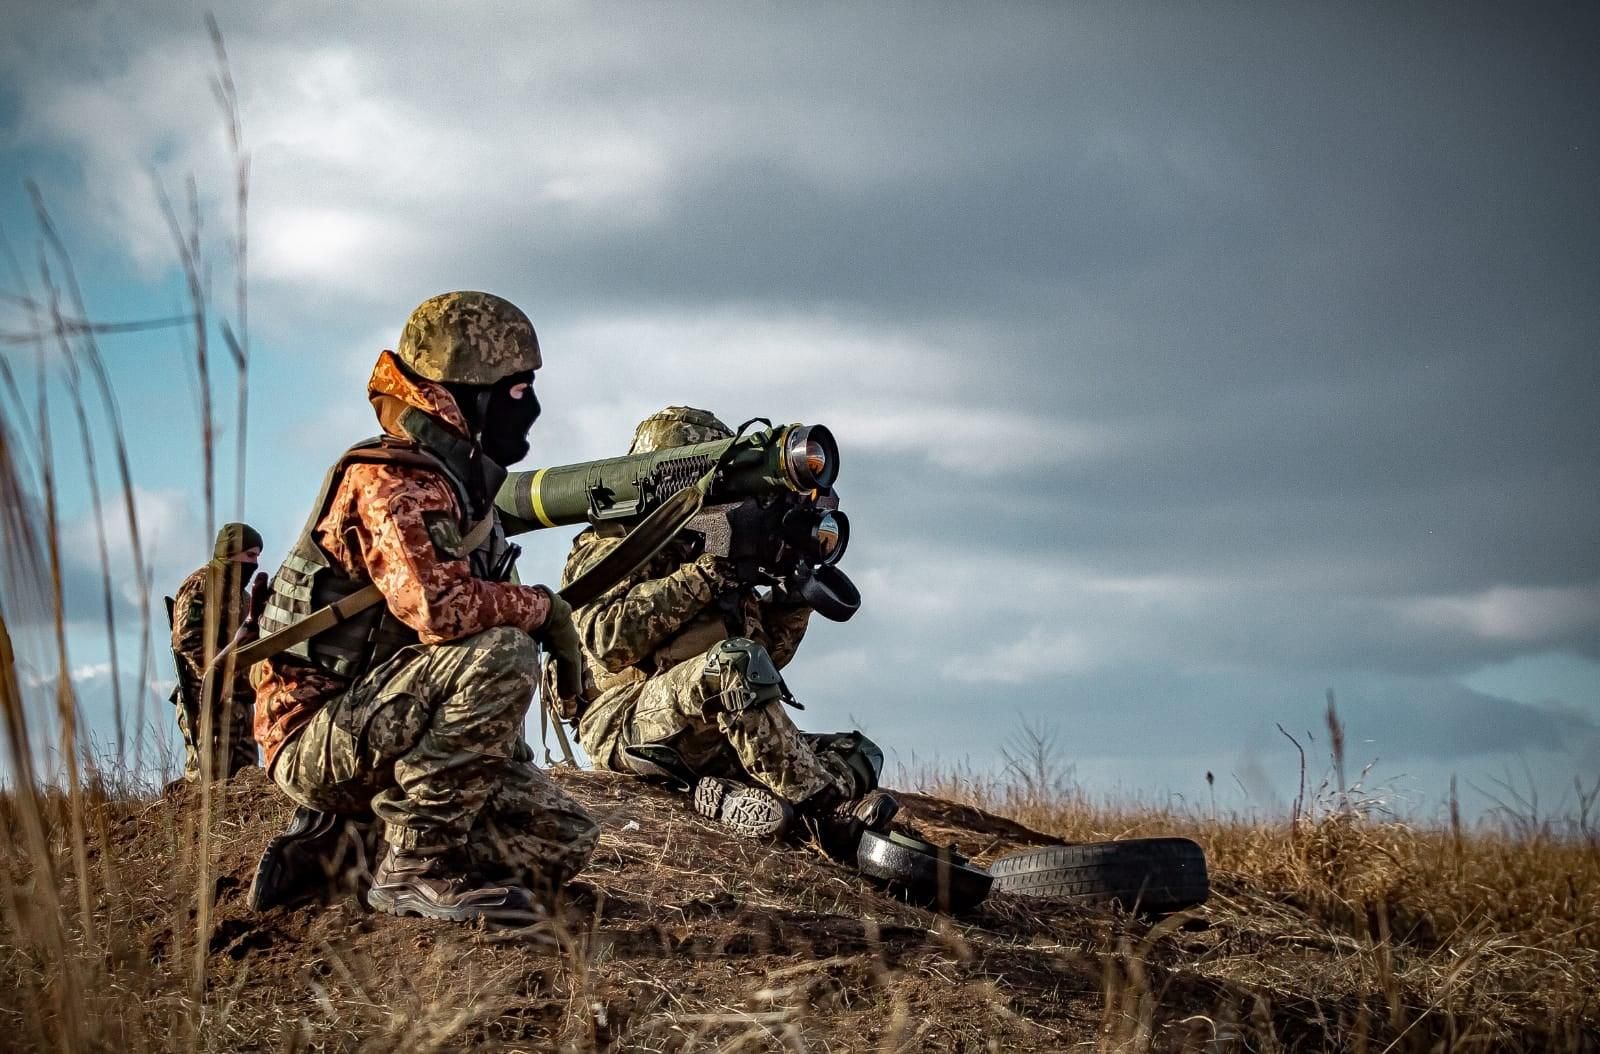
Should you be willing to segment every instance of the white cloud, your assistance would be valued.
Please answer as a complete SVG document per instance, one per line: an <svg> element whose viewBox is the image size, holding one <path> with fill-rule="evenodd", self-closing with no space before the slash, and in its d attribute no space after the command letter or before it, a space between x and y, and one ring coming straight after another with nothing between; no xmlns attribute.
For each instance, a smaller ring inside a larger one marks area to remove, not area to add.
<svg viewBox="0 0 1600 1054"><path fill-rule="evenodd" d="M156 43L132 55L126 68L92 78L66 77L54 71L40 71L23 100L21 128L25 138L68 146L83 167L83 189L91 216L143 266L152 271L169 265L175 258L170 231L159 205L158 187L164 189L179 212L184 212L184 179L194 174L206 205L215 205L227 185L224 156L215 147L220 121L195 121L197 114L213 115L218 111L208 89L211 66L209 51L199 33L190 38Z"/></svg>
<svg viewBox="0 0 1600 1054"><path fill-rule="evenodd" d="M258 277L290 284L307 283L335 290L352 290L369 294L377 294L383 286L380 270L362 264L366 259L394 259L414 251L415 244L398 222L351 206L298 206L288 204L265 207L258 218L259 233L253 245L252 262Z"/></svg>
<svg viewBox="0 0 1600 1054"><path fill-rule="evenodd" d="M940 672L954 680L971 683L996 683L1012 685L1048 680L1052 676L1086 672L1103 663L1107 657L1075 630L1057 625L1035 625L1020 639L1005 640L976 652L954 656L942 664Z"/></svg>
<svg viewBox="0 0 1600 1054"><path fill-rule="evenodd" d="M1114 446L1110 431L1101 426L1057 416L1049 419L1010 407L985 407L976 401L985 384L988 358L978 347L954 347L931 340L915 329L846 318L824 312L806 314L727 309L692 315L676 312L578 321L547 356L557 371L568 361L611 364L615 368L594 370L585 391L565 393L582 404L579 421L597 450L616 446L622 439L616 419L636 420L667 401L678 398L715 409L735 425L730 408L782 417L799 414L832 427L848 459L853 451L913 456L939 468L966 473L994 473L1101 457ZM751 401L757 393L772 402L764 407Z"/></svg>
<svg viewBox="0 0 1600 1054"><path fill-rule="evenodd" d="M1464 632L1485 640L1535 644L1556 642L1574 635L1600 633L1600 585L1535 588L1498 586L1473 594L1441 596L1408 600L1398 604L1399 612L1406 621L1424 627Z"/></svg>
<svg viewBox="0 0 1600 1054"><path fill-rule="evenodd" d="M175 587L179 580L210 557L211 543L205 536L203 524L185 491L174 489L149 490L135 485L133 503L145 555L154 578L153 588L157 596ZM120 492L106 495L101 512L107 548L117 590L129 603L138 600L138 590L134 575L133 547L127 519L126 504ZM68 560L82 567L94 567L98 573L98 545L93 514L65 526L62 532L63 543L69 551Z"/></svg>
<svg viewBox="0 0 1600 1054"><path fill-rule="evenodd" d="M112 668L110 662L97 662L74 666L69 672L69 679L74 684L81 684L106 678L110 675ZM35 688L54 685L58 678L56 671L45 672L32 670L24 674L23 682L26 687Z"/></svg>

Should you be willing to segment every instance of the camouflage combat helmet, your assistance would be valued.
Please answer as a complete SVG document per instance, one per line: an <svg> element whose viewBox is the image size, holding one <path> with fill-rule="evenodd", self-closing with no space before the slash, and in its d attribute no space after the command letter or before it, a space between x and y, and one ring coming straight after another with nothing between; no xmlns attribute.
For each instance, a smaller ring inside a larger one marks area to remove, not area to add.
<svg viewBox="0 0 1600 1054"><path fill-rule="evenodd" d="M233 557L253 549L260 550L263 546L263 540L258 531L248 524L237 522L231 522L224 525L217 533L214 544L213 562L220 564L228 563Z"/></svg>
<svg viewBox="0 0 1600 1054"><path fill-rule="evenodd" d="M427 380L482 385L488 385L517 372L537 369L542 365L536 331L524 313L508 301L492 294L474 291L457 291L432 297L417 307L408 318L396 349L397 357L413 372Z"/></svg>
<svg viewBox="0 0 1600 1054"><path fill-rule="evenodd" d="M662 449L728 438L733 434L731 429L709 411L683 406L670 406L653 414L641 422L636 430L629 454L647 453Z"/></svg>

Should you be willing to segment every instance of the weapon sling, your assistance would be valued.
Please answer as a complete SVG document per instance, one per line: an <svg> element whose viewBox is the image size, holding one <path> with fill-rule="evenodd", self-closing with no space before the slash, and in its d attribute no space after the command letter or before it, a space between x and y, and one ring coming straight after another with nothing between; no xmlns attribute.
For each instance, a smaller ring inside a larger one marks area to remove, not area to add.
<svg viewBox="0 0 1600 1054"><path fill-rule="evenodd" d="M343 621L370 608L383 600L383 594L374 582L354 593L317 610L296 623L238 649L235 660L240 668L246 668L307 640ZM492 509L468 533L450 555L461 559L474 551L490 534L494 526L495 513Z"/></svg>
<svg viewBox="0 0 1600 1054"><path fill-rule="evenodd" d="M736 450L735 443L730 445L717 462L694 484L676 492L648 515L626 534L618 545L593 566L559 592L574 609L589 603L633 574L653 557L702 511L707 493ZM733 437L735 441L760 418L743 423Z"/></svg>

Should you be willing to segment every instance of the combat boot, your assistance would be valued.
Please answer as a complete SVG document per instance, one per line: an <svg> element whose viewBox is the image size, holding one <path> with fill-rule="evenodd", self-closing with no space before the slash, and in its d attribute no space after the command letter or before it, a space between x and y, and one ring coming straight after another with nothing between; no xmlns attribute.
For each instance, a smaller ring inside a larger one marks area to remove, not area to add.
<svg viewBox="0 0 1600 1054"><path fill-rule="evenodd" d="M700 815L715 820L741 836L757 839L776 839L789 831L795 812L789 803L765 788L747 785L730 779L706 776L697 781L691 794L692 808Z"/></svg>
<svg viewBox="0 0 1600 1054"><path fill-rule="evenodd" d="M815 796L802 805L801 813L807 830L824 853L841 862L854 863L862 834L866 829L885 834L899 808L898 800L889 792L881 789L873 789L858 797L834 804L830 803L826 794Z"/></svg>
<svg viewBox="0 0 1600 1054"><path fill-rule="evenodd" d="M311 895L326 884L338 867L337 858L344 826L335 814L297 806L286 830L269 841L259 860L248 894L248 904L253 911L260 911L295 902Z"/></svg>
<svg viewBox="0 0 1600 1054"><path fill-rule="evenodd" d="M397 916L413 915L438 920L465 923L483 922L500 926L527 926L545 917L529 889L513 884L491 884L468 875L464 868L455 867L454 854L423 854L390 846L374 875L366 901L373 909Z"/></svg>

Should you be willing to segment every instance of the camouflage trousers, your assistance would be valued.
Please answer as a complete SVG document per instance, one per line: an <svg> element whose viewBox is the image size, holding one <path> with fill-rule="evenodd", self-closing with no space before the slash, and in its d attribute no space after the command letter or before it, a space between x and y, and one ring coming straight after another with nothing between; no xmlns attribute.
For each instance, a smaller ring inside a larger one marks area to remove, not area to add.
<svg viewBox="0 0 1600 1054"><path fill-rule="evenodd" d="M213 771L218 778L232 775L238 771L258 764L258 748L253 736L253 690L234 694L212 714ZM195 781L201 777L201 739L202 717L198 700L200 692L197 688L193 693L179 695L175 698L178 724L184 744L185 754L184 780Z"/></svg>
<svg viewBox="0 0 1600 1054"><path fill-rule="evenodd" d="M623 772L633 771L619 753L624 746L664 743L674 747L696 773L757 782L794 804L830 788L849 798L853 788L849 771L839 757L817 749L815 739L798 729L779 700L739 710L727 706L722 674L707 670L707 660L718 650L716 645L703 656L690 658L653 677L637 689L633 704L616 714L587 714L579 729L584 747L597 767ZM595 709L609 709L602 700Z"/></svg>
<svg viewBox="0 0 1600 1054"><path fill-rule="evenodd" d="M309 808L349 815L374 811L383 822L389 844L424 854L463 852L467 866L481 875L523 882L536 889L554 889L582 869L596 845L599 827L583 808L535 766L522 730L536 680L536 646L526 632L501 626L455 642L408 648L324 705L310 722L283 745L274 761L271 777L288 796Z"/></svg>

